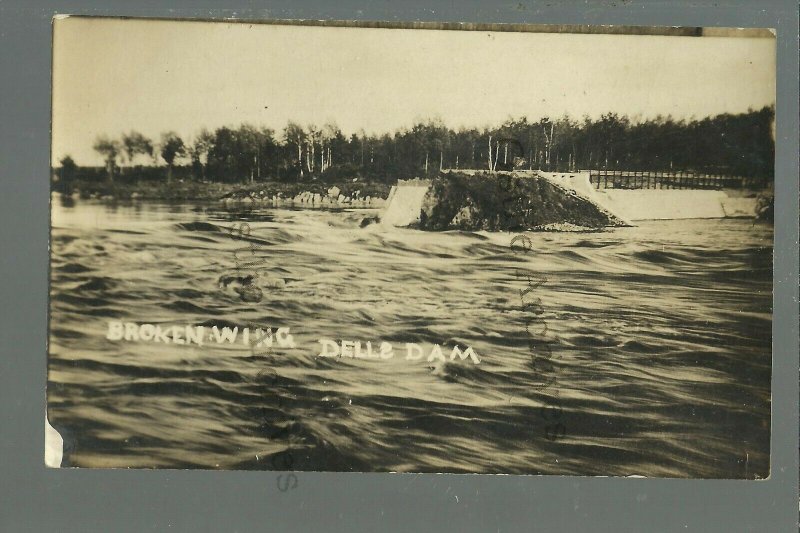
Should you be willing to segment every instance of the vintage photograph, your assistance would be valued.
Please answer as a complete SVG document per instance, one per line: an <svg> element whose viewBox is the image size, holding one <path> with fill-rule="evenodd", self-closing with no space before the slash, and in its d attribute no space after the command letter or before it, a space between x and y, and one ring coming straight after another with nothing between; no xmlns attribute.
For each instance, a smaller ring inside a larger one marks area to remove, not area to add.
<svg viewBox="0 0 800 533"><path fill-rule="evenodd" d="M398 472L763 479L770 476L776 55L775 33L768 29L400 23L190 21L58 16L53 21L50 279L46 443L45 463L50 467L263 470L294 472L277 478L280 490L296 488L304 471Z"/></svg>

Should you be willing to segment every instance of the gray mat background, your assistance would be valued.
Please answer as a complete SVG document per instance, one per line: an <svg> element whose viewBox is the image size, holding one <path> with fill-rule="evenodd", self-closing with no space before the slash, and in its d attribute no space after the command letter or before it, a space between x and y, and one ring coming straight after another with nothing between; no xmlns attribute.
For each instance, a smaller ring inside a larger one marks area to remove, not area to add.
<svg viewBox="0 0 800 533"><path fill-rule="evenodd" d="M142 0L133 5L114 1L31 2L0 0L0 303L0 531L384 531L798 531L798 503L798 8L793 1L598 1L424 2L341 1L329 4L308 1L238 2L241 7L219 10L213 1L171 3ZM436 21L767 27L778 29L778 70L775 265L772 476L764 481L710 481L508 476L347 474L300 473L297 489L281 493L276 486L277 474L247 472L46 470L43 463L48 263L48 176L49 154L51 17L55 13L202 18L287 18Z"/></svg>

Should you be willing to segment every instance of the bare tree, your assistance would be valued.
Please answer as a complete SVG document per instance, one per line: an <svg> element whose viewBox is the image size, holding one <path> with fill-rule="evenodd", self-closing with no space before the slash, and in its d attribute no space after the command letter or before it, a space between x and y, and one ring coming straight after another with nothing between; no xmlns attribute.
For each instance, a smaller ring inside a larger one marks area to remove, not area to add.
<svg viewBox="0 0 800 533"><path fill-rule="evenodd" d="M543 133L545 137L546 141L545 154L545 163L548 167L548 171L551 161L551 150L553 145L554 131L555 122L550 122L550 132L548 136L546 124L543 127Z"/></svg>
<svg viewBox="0 0 800 533"><path fill-rule="evenodd" d="M360 148L361 166L363 169L364 165L364 144L366 136L365 129L361 128L358 133L358 136L360 140Z"/></svg>

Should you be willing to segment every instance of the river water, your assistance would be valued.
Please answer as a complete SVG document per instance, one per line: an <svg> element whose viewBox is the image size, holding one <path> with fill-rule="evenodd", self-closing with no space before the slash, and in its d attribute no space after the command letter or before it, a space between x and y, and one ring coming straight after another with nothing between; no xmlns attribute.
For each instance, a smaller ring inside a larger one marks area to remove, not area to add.
<svg viewBox="0 0 800 533"><path fill-rule="evenodd" d="M51 424L66 438L64 465L90 467L141 467L509 473L751 478L769 475L772 269L772 227L747 220L692 220L651 222L595 233L529 233L531 251L514 253L510 233L427 232L360 224L368 210L261 209L239 214L208 205L69 203L53 197L48 409ZM107 339L112 321L172 326L288 328L296 346L256 350L242 342L171 343ZM547 389L531 361L526 325L531 315L519 302L527 274L543 282L534 291L553 357ZM257 281L264 295L260 302L244 301L236 291L219 285L220 276L237 275L235 250L251 244L248 254L261 260ZM320 338L392 344L394 358L320 358ZM472 348L480 362L448 358L454 345ZM405 342L421 346L421 360L406 360ZM233 239L229 228L249 224L250 238ZM435 344L441 345L448 362L426 360ZM547 434L555 412L560 431ZM546 421L543 407L558 405Z"/></svg>

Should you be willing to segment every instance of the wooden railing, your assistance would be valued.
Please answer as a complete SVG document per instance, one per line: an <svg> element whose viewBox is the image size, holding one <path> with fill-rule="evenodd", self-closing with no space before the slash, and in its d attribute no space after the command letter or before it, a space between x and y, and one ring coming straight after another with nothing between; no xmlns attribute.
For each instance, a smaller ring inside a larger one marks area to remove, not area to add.
<svg viewBox="0 0 800 533"><path fill-rule="evenodd" d="M755 189L764 187L766 183L765 179L717 174L712 174L689 172L643 171L603 170L590 170L590 182L598 189L704 189L716 190L726 188L734 188L739 189L748 188Z"/></svg>

